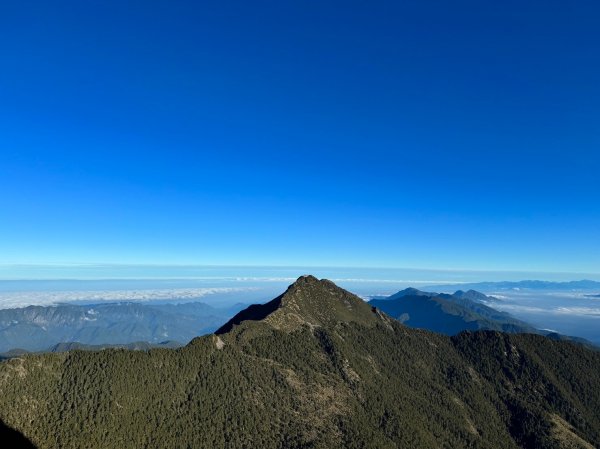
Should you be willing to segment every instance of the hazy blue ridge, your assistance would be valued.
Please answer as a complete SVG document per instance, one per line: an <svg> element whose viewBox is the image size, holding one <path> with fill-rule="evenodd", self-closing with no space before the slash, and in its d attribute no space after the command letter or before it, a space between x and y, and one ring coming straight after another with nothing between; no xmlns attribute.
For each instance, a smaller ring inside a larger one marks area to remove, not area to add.
<svg viewBox="0 0 600 449"><path fill-rule="evenodd" d="M522 281L481 282L471 283L462 283L458 285L462 290L496 291L503 290L525 289L532 290L543 290L568 291L579 290L600 289L600 282L589 280L585 280L562 282L534 280L524 280ZM423 288L430 289L435 289L446 292L455 291L457 287L457 284L441 284L439 285L431 285Z"/></svg>
<svg viewBox="0 0 600 449"><path fill-rule="evenodd" d="M200 302L177 304L159 304L121 302L89 305L32 306L21 308L0 310L0 353L5 353L16 348L27 351L48 351L55 345L75 342L81 345L104 346L125 345L138 342L144 342L154 345L166 341L176 341L184 344L199 335L213 332L244 306L238 305L226 308L216 308Z"/></svg>
<svg viewBox="0 0 600 449"><path fill-rule="evenodd" d="M413 288L408 288L388 297L370 300L369 304L397 319L407 326L424 329L448 335L455 335L463 331L491 330L512 333L531 333L544 335L557 340L568 340L595 347L593 343L583 338L562 335L556 332L539 329L524 321L518 319L506 312L499 311L483 303L493 303L495 299L475 290L464 291L460 290L452 294L424 292Z"/></svg>

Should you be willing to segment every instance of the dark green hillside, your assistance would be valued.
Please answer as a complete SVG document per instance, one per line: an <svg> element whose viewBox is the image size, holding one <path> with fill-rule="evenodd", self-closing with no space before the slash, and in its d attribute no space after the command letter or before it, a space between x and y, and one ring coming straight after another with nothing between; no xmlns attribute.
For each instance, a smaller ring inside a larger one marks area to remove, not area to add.
<svg viewBox="0 0 600 449"><path fill-rule="evenodd" d="M237 316L217 334L197 338L184 348L141 351L114 350L33 355L0 363L0 418L42 448L392 448L591 448L600 446L600 354L570 343L532 335L509 335L497 333L464 333L452 338L406 327L330 282L303 276L273 303Z"/></svg>
<svg viewBox="0 0 600 449"><path fill-rule="evenodd" d="M66 342L57 344L44 351L40 351L39 353L49 352L52 353L58 353L76 350L97 351L108 349L123 349L145 351L155 348L177 348L183 346L181 343L174 341L166 341L156 344L151 344L147 342L136 342L125 344L103 345L88 345L77 342ZM35 353L20 349L15 349L5 353L0 353L0 360L21 357Z"/></svg>
<svg viewBox="0 0 600 449"><path fill-rule="evenodd" d="M600 388L600 373L592 373L598 363L598 352L572 342L563 341L559 344L549 338L537 335L511 335L494 332L462 333L452 339L455 346L482 378L493 386L501 398L503 411L508 417L507 423L516 441L525 447L559 447L557 441L572 441L567 447L599 447L600 435ZM585 444L577 435L576 427L582 430L590 444Z"/></svg>

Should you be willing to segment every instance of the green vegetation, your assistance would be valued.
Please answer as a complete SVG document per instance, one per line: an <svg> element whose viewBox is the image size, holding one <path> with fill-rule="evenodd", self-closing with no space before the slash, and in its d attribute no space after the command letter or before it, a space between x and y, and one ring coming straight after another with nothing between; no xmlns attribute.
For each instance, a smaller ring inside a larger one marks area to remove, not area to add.
<svg viewBox="0 0 600 449"><path fill-rule="evenodd" d="M14 358L0 363L0 419L32 440L40 448L335 448L559 448L600 446L600 354L575 344L534 335L509 335L491 331L460 334L454 338L406 327L329 282L303 276L273 303L241 313L214 335L197 338L184 348L135 351L112 349L97 352L77 351Z"/></svg>

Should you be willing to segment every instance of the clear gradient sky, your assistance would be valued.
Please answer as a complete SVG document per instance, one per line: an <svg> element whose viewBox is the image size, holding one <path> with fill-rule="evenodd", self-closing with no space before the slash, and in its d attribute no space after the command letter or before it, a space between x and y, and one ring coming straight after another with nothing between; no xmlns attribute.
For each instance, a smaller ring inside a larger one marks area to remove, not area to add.
<svg viewBox="0 0 600 449"><path fill-rule="evenodd" d="M595 1L271 1L76 1L2 2L0 16L0 263L118 263L373 266L461 269L600 272L600 4Z"/></svg>

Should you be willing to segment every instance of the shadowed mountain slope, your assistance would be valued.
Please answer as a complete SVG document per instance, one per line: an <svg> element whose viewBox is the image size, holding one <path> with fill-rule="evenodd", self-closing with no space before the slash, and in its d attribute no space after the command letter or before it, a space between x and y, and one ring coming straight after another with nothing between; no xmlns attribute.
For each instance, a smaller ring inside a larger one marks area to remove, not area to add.
<svg viewBox="0 0 600 449"><path fill-rule="evenodd" d="M10 449L35 449L35 447L30 441L17 431L7 426L0 420L0 441L3 447Z"/></svg>
<svg viewBox="0 0 600 449"><path fill-rule="evenodd" d="M600 424L597 413L600 408L600 354L569 342L555 341L536 335L510 335L497 332L463 332L453 338L407 327L330 282L303 276L275 301L237 315L216 334L196 338L186 347L174 350L154 349L146 352L108 349L100 352L75 351L57 354L32 355L0 362L0 418L32 440L40 448L248 448L442 448L591 448L600 446Z"/></svg>
<svg viewBox="0 0 600 449"><path fill-rule="evenodd" d="M369 304L383 311L408 326L416 328L424 329L449 335L455 335L463 331L492 330L510 333L532 333L546 336L554 340L571 341L584 345L598 351L598 347L591 342L582 338L564 335L551 331L535 328L528 323L514 317L508 313L497 310L485 304L493 304L496 299L472 290L465 292L460 290L452 294L422 292L410 287L386 298L370 300Z"/></svg>
<svg viewBox="0 0 600 449"><path fill-rule="evenodd" d="M476 291L463 292L459 290L454 295L423 292L415 289L406 289L384 299L374 299L368 303L378 308L407 325L411 327L426 329L448 335L453 335L466 330L494 330L515 333L538 333L539 331L527 323L517 319L507 313L498 311L482 303L488 297Z"/></svg>

